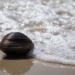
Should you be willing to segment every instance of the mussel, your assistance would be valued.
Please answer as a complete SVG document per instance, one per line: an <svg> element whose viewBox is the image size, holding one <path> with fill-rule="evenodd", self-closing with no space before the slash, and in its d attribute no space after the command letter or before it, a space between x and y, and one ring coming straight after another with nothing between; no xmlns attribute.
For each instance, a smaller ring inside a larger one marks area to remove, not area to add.
<svg viewBox="0 0 75 75"><path fill-rule="evenodd" d="M10 55L17 55L15 56L20 55L25 55L29 53L34 47L34 45L30 38L24 34L19 32L12 32L4 36L0 44L0 50L2 50L5 54Z"/></svg>

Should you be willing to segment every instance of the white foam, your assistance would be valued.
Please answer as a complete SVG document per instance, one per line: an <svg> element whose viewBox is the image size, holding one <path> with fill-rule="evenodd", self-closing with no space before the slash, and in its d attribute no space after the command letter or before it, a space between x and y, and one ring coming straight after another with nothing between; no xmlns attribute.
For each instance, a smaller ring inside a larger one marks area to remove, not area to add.
<svg viewBox="0 0 75 75"><path fill-rule="evenodd" d="M75 9L75 5L73 0L41 0L10 0L11 1L7 0L0 0L0 5L1 3L0 10L0 39L2 39L2 38L5 34L14 31L12 32L18 31L23 32L23 33L28 35L32 40L34 42L35 46L34 50L32 54L37 58L41 60L52 62L56 62L60 63L67 64L75 65Z"/></svg>

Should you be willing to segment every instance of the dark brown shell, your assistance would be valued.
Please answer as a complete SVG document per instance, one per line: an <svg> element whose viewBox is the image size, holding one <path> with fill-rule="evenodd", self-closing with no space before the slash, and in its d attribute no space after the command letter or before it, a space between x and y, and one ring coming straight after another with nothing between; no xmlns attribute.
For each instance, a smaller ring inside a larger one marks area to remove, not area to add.
<svg viewBox="0 0 75 75"><path fill-rule="evenodd" d="M32 41L31 42L30 38L23 34L19 32L13 32L11 33L10 33L5 36L4 37L1 42L0 47L2 51L8 55L18 55L23 54L21 55L25 54L24 55L31 51L33 49L34 45Z"/></svg>

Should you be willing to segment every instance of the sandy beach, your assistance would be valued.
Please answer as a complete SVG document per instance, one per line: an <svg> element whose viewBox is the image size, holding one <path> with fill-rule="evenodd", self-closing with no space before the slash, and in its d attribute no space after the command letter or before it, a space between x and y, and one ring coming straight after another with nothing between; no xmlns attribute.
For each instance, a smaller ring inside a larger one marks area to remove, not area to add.
<svg viewBox="0 0 75 75"><path fill-rule="evenodd" d="M27 59L13 60L9 60L3 59L0 63L0 75L75 75L75 66L65 65L53 63L45 62L39 60L33 59Z"/></svg>
<svg viewBox="0 0 75 75"><path fill-rule="evenodd" d="M75 5L75 0L0 0L0 42L4 36L5 35L11 32L19 32L23 33L29 37L33 42L35 46L34 49L30 55L32 55L33 58L27 59L2 59L5 55L3 57L1 52L0 54L0 75L75 75ZM51 62L56 62L54 63L49 63ZM61 65L64 64L66 65ZM74 65L74 66L70 66L73 65Z"/></svg>

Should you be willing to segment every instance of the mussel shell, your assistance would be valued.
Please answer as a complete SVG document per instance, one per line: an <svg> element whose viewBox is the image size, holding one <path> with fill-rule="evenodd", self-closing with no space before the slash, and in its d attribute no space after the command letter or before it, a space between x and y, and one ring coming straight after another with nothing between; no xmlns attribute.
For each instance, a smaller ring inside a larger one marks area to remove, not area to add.
<svg viewBox="0 0 75 75"><path fill-rule="evenodd" d="M31 51L34 47L34 45L30 38L23 34L24 33L17 32L14 32L10 33L4 36L4 37L1 42L0 47L2 51L8 55L24 55Z"/></svg>

